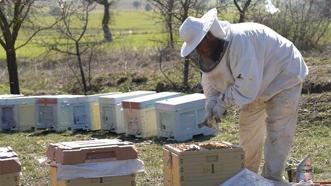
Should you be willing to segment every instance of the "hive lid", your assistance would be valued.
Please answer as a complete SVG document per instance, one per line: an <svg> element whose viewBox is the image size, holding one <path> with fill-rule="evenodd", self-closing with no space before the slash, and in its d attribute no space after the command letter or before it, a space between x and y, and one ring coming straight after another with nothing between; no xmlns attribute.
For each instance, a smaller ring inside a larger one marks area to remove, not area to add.
<svg viewBox="0 0 331 186"><path fill-rule="evenodd" d="M206 97L202 94L196 93L195 94L191 94L173 98L156 102L156 109L165 110L169 111L182 110L192 108L199 106L204 105Z"/></svg>
<svg viewBox="0 0 331 186"><path fill-rule="evenodd" d="M155 106L155 102L158 101L168 99L179 96L182 94L178 92L160 92L162 93L158 93L150 95L124 100L122 103L123 108L140 109L151 107L153 107Z"/></svg>
<svg viewBox="0 0 331 186"><path fill-rule="evenodd" d="M6 98L17 97L21 97L24 95L18 94L2 94L4 95L0 95L0 99Z"/></svg>
<svg viewBox="0 0 331 186"><path fill-rule="evenodd" d="M0 147L0 175L12 173L16 173L21 171L21 165L18 159L17 154L13 151L11 147Z"/></svg>
<svg viewBox="0 0 331 186"><path fill-rule="evenodd" d="M101 140L77 141L56 143L54 144L50 144L48 148L47 155L48 159L55 162L63 164L75 164L89 162L94 162L107 161L118 160L137 159L137 152L134 146L131 142L125 142L115 139L103 139Z"/></svg>
<svg viewBox="0 0 331 186"><path fill-rule="evenodd" d="M206 153L225 152L243 151L241 147L237 145L231 144L232 143L221 141L223 142L214 142L194 143L188 143L172 144L164 145L164 148L176 154L189 154Z"/></svg>
<svg viewBox="0 0 331 186"><path fill-rule="evenodd" d="M2 104L10 105L23 104L35 104L37 99L36 97L28 96L26 97L12 97L4 99L3 98L0 102Z"/></svg>
<svg viewBox="0 0 331 186"><path fill-rule="evenodd" d="M103 96L102 96L99 98L100 102L105 103L114 104L118 104L122 102L124 100L133 98L148 95L154 94L157 92L153 91L132 91L134 92L130 92L118 94Z"/></svg>
<svg viewBox="0 0 331 186"><path fill-rule="evenodd" d="M120 92L111 92L107 93L103 93L90 95L87 96L88 100L88 101L93 102L95 102L99 100L99 97L104 96L118 94L122 93Z"/></svg>
<svg viewBox="0 0 331 186"><path fill-rule="evenodd" d="M68 103L75 102L75 99L72 98L76 98L85 97L82 95L44 95L42 96L37 96L37 104L51 104L64 103Z"/></svg>

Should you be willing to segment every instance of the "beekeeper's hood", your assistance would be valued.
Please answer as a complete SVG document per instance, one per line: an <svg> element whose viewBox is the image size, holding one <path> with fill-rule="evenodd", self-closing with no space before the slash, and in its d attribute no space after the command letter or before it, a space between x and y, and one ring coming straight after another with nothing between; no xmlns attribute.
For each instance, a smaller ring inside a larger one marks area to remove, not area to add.
<svg viewBox="0 0 331 186"><path fill-rule="evenodd" d="M218 38L227 40L227 30L230 24L227 22L223 21L219 21L217 17L217 9L213 8L200 18L197 18L189 16L183 23L180 27L179 32L180 37L184 42L181 49L181 56L184 57L190 54L198 45L202 40L209 30L216 37Z"/></svg>

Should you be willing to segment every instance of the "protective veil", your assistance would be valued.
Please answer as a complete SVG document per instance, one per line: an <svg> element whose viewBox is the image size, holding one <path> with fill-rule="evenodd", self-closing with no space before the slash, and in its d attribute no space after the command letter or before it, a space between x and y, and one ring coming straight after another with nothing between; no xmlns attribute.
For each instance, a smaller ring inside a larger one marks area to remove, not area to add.
<svg viewBox="0 0 331 186"><path fill-rule="evenodd" d="M219 38L229 41L227 50L221 61L216 68L210 72L202 74L202 85L207 99L206 104L215 105L221 107L232 105L240 106L240 143L245 152L245 161L247 168L257 172L261 158L262 150L262 146L265 142L265 163L263 171L263 176L275 180L281 180L281 176L284 168L284 163L289 152L295 131L295 127L297 122L297 113L298 103L300 96L302 83L308 73L308 69L300 53L291 42L266 26L255 23L247 23L231 24L227 22L215 20L210 30L213 35ZM218 99L222 100L222 105L216 103ZM266 141L263 140L266 132Z"/></svg>

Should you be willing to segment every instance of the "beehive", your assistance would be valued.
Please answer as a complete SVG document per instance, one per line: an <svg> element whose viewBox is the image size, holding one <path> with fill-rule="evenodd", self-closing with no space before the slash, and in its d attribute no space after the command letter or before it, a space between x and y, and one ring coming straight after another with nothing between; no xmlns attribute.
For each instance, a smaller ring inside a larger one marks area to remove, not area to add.
<svg viewBox="0 0 331 186"><path fill-rule="evenodd" d="M99 177L87 178L78 177L73 179L63 180L58 179L58 165L81 165L85 163L104 163L113 161L122 160L137 159L137 152L133 144L129 142L121 142L117 140L104 139L102 140L78 141L57 143L50 145L47 152L47 156L50 162L50 167L49 167L51 182L51 186L71 186L76 185L83 186L104 186L108 185L121 186L130 186L135 185L135 174L116 176Z"/></svg>
<svg viewBox="0 0 331 186"><path fill-rule="evenodd" d="M81 178L69 180L58 180L57 177L57 168L51 165L49 169L50 173L51 181L51 186L111 186L134 186L136 185L135 180L135 175L118 176L108 177L88 178Z"/></svg>
<svg viewBox="0 0 331 186"><path fill-rule="evenodd" d="M35 122L35 100L37 100L33 97L25 97L16 95L16 96L12 95L12 96L7 95L9 96L3 96L0 100L0 131L3 130L22 130L20 131L29 130L33 128L34 128Z"/></svg>
<svg viewBox="0 0 331 186"><path fill-rule="evenodd" d="M133 135L137 137L141 137L143 138L155 136L157 135L156 113L155 110L155 102L158 101L168 99L175 97L180 96L180 93L174 92L163 92L160 93L129 99L122 102L124 117L124 123L127 135Z"/></svg>
<svg viewBox="0 0 331 186"><path fill-rule="evenodd" d="M0 183L1 185L12 186L19 186L19 182L21 167L21 165L19 161L16 153L9 147L0 147Z"/></svg>
<svg viewBox="0 0 331 186"><path fill-rule="evenodd" d="M46 128L51 130L62 131L67 129L71 127L74 119L73 118L73 114L74 116L73 110L72 103L76 101L72 98L84 97L83 96L77 95L54 95L50 96L39 96L36 102L36 119L37 123L36 128L40 129L44 129Z"/></svg>
<svg viewBox="0 0 331 186"><path fill-rule="evenodd" d="M101 129L105 130L109 130L118 134L125 133L125 127L124 127L122 102L124 100L142 96L154 94L156 92L152 91L132 91L134 92L130 92L119 94L105 96L101 96L99 99L100 104L101 116Z"/></svg>
<svg viewBox="0 0 331 186"><path fill-rule="evenodd" d="M213 186L217 186L244 168L244 152L240 147L222 143L207 143L198 145L186 144L165 145L163 149L164 178L164 185L169 186L199 186L204 185Z"/></svg>
<svg viewBox="0 0 331 186"><path fill-rule="evenodd" d="M205 127L200 124L204 122L205 110L204 106L205 104L205 96L202 94L195 93L197 94L192 94L173 98L161 101L156 102L157 123L158 131L158 136L163 138L172 139L178 141L186 141L192 139L196 135L202 134L203 135L213 135L216 133L216 129Z"/></svg>
<svg viewBox="0 0 331 186"><path fill-rule="evenodd" d="M111 92L109 93L99 94L91 95L87 96L90 105L91 119L91 126L90 130L100 130L101 128L101 119L100 112L99 97L102 96L117 94L121 93L119 92Z"/></svg>
<svg viewBox="0 0 331 186"><path fill-rule="evenodd" d="M0 131L5 131L14 130L18 125L18 108L15 102L9 101L8 102L8 98L2 98L4 99L0 99Z"/></svg>

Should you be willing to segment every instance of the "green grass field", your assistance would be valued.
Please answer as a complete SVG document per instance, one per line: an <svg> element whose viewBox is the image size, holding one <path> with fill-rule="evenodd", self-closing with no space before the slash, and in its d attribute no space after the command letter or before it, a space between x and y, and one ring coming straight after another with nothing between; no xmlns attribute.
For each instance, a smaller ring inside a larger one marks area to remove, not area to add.
<svg viewBox="0 0 331 186"><path fill-rule="evenodd" d="M116 10L112 13L113 17L113 20L110 26L115 41L111 43L105 43L98 47L108 50L111 50L122 47L132 47L140 48L148 46L151 47L157 45L159 40L164 40L165 36L165 33L163 33L161 24L157 21L155 13L138 10ZM33 58L42 56L47 50L45 46L54 44L54 40L58 38L59 34L54 29L43 31L33 38L29 44L17 51L17 58ZM103 38L103 34L101 24L103 13L101 10L95 10L90 13L88 28L84 42L97 41L101 41ZM17 40L16 47L23 43L24 43L31 33L28 29L22 29ZM43 22L44 25L48 25L52 22L53 18L49 16L45 16L36 21ZM0 48L0 59L5 59L6 56L3 48ZM71 28L77 29L81 28L81 24L75 22ZM66 45L66 40L60 40L59 45Z"/></svg>

